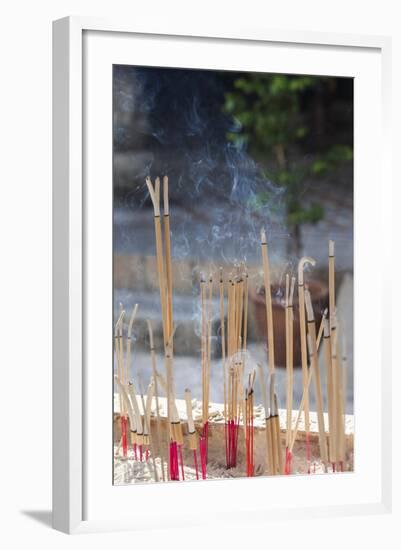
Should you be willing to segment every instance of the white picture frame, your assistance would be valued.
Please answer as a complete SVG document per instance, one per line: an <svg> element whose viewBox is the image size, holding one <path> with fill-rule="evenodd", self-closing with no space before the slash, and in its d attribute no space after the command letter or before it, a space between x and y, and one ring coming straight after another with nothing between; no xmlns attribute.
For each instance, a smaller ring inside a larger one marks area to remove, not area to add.
<svg viewBox="0 0 401 550"><path fill-rule="evenodd" d="M88 150L83 136L86 104L84 89L86 74L82 63L86 54L84 33L108 35L108 40L141 37L156 44L161 38L201 44L209 53L222 45L226 47L277 45L311 51L320 47L340 51L345 55L361 51L375 52L380 68L380 95L375 106L381 146L377 169L382 194L391 195L388 132L390 115L389 108L391 41L385 37L342 35L255 29L183 29L172 25L167 29L150 29L126 22L77 17L69 17L54 22L53 45L53 331L53 528L69 533L124 529L144 529L152 527L143 511L132 509L132 515L118 519L102 509L96 517L88 517L88 470L93 471L86 460L89 410L86 398L86 381L87 333L85 319L88 312L84 306L88 290L85 275L91 240L87 237L88 223L84 202L94 198L85 189L84 182L87 172L84 160ZM271 518L297 518L324 512L333 516L366 513L387 513L391 508L391 463L389 439L391 435L383 430L380 420L391 407L391 368L389 335L381 329L380 320L384 306L377 297L379 311L376 328L381 337L377 350L380 391L378 398L379 415L376 423L372 422L372 429L379 442L377 459L372 466L375 470L374 498L367 493L360 501L353 493L350 499L340 497L332 506L326 504L285 506L282 502L266 508L258 502L252 510L255 520L261 521L267 508ZM141 499L146 497L145 489L151 499L164 499L172 488L153 486L115 488L116 501L130 499L128 491L140 491ZM184 484L174 491L184 500L197 492L199 499L205 498L205 491L219 491L219 484L209 482L205 484ZM224 485L228 500L233 490L254 491L259 480L238 480ZM383 287L388 258L384 258L374 273L377 288ZM386 231L390 234L383 204L377 211L379 237ZM291 491L291 479L267 479L270 490L284 482L287 491ZM249 520L249 510L239 510L230 521ZM187 524L200 522L195 508L184 517ZM322 480L314 479L312 492L324 492ZM182 517L175 523L167 512L162 525L179 525ZM347 492L350 477L340 482L339 493ZM110 414L111 404L102 402L103 415ZM111 484L111 478L106 480L99 469L98 482ZM356 209L358 224L363 217L362 205ZM105 493L98 492L96 499L108 499ZM150 54L156 59L159 51L156 46ZM364 169L362 162L358 166L359 178ZM102 207L108 207L106 195ZM93 395L89 401L94 406Z"/></svg>

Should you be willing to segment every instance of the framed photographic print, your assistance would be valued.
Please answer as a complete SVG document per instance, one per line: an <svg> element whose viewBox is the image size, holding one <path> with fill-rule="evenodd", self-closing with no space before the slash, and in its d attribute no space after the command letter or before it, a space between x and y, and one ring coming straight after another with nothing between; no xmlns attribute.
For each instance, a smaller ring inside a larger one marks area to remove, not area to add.
<svg viewBox="0 0 401 550"><path fill-rule="evenodd" d="M386 226L385 197L388 192L386 134L389 41L383 38L249 31L220 33L170 31L165 33L85 18L66 18L54 23L54 527L67 532L122 528L149 529L156 513L160 527L215 520L203 512L218 498L219 521L254 520L331 510L331 514L353 514L358 510L385 511L390 474L382 425L389 374L386 369L381 290L383 263L375 258Z"/></svg>

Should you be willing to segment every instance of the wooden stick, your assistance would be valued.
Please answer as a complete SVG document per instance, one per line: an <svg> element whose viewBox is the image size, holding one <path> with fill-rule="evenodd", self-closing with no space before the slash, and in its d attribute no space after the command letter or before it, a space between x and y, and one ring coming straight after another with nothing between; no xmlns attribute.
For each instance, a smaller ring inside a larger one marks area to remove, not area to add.
<svg viewBox="0 0 401 550"><path fill-rule="evenodd" d="M268 255L268 249L265 230L261 229L261 240L262 254L264 277L265 292L266 314L268 337L268 348L269 370L272 374L275 368L274 353L274 346L273 317L271 293L271 288L270 271Z"/></svg>
<svg viewBox="0 0 401 550"><path fill-rule="evenodd" d="M164 175L163 184L164 227L165 249L166 277L167 299L166 309L167 309L167 337L169 340L173 329L173 314L172 291L172 274L171 251L170 226L169 204L168 189L168 177Z"/></svg>
<svg viewBox="0 0 401 550"><path fill-rule="evenodd" d="M157 472L155 457L155 447L151 430L151 409L152 401L154 393L154 381L153 376L148 387L147 397L146 400L146 406L144 401L143 394L141 394L142 404L143 409L144 413L144 418L145 432L147 432L148 438L148 447L150 444L151 451L155 482L158 482L159 480Z"/></svg>
<svg viewBox="0 0 401 550"><path fill-rule="evenodd" d="M227 393L226 370L226 354L225 331L225 318L224 295L224 288L223 271L220 266L220 278L219 282L220 300L220 313L221 335L222 361L223 386L224 398L224 417L226 423L227 421Z"/></svg>
<svg viewBox="0 0 401 550"><path fill-rule="evenodd" d="M132 444L136 443L137 426L136 415L133 409L128 393L127 388L121 381L117 375L115 375L114 378L118 388L127 404L127 409L130 425L130 429L132 436ZM120 413L121 416L121 410Z"/></svg>
<svg viewBox="0 0 401 550"><path fill-rule="evenodd" d="M335 469L336 457L336 428L335 424L336 420L335 413L335 400L332 365L331 354L330 324L328 319L324 319L324 350L326 369L327 398L328 408L329 432L329 459Z"/></svg>
<svg viewBox="0 0 401 550"><path fill-rule="evenodd" d="M244 352L246 352L247 348L248 326L248 303L249 299L248 280L248 274L247 269L244 263L244 312L243 331L242 348Z"/></svg>
<svg viewBox="0 0 401 550"><path fill-rule="evenodd" d="M115 325L114 339L115 343L115 349L117 369L117 376L119 380L122 380L123 376L121 360L120 345L120 331L125 313L124 309L119 313L119 317ZM119 391L119 397L120 415L122 416L124 413L124 402L123 397L121 391Z"/></svg>
<svg viewBox="0 0 401 550"><path fill-rule="evenodd" d="M265 423L266 445L267 467L268 475L274 475L274 462L273 449L272 432L271 419L267 402L267 395L265 379L262 365L258 364L259 376L261 387L262 398L265 411Z"/></svg>
<svg viewBox="0 0 401 550"><path fill-rule="evenodd" d="M287 423L286 444L287 450L291 440L292 420L293 400L293 326L294 319L293 310L293 298L296 278L292 276L288 297L288 324L287 331L288 344L287 373Z"/></svg>
<svg viewBox="0 0 401 550"><path fill-rule="evenodd" d="M315 393L317 413L320 453L323 464L327 467L328 458L327 449L327 444L324 421L324 410L319 368L316 344L316 329L311 297L309 290L305 289L305 302L307 314L308 336L309 354L310 356L311 368L314 372Z"/></svg>
<svg viewBox="0 0 401 550"><path fill-rule="evenodd" d="M289 297L290 289L289 274L286 274L285 297L285 328L286 362L286 448L288 449L291 425L290 386L290 332L289 309Z"/></svg>
<svg viewBox="0 0 401 550"><path fill-rule="evenodd" d="M330 333L335 329L335 324L334 317L336 308L335 303L335 244L333 240L329 240L328 251L329 275L329 311Z"/></svg>
<svg viewBox="0 0 401 550"><path fill-rule="evenodd" d="M205 286L206 282L201 274L200 286L201 292L201 355L202 377L202 422L204 426L208 419L207 392L207 327L206 304L206 291Z"/></svg>
<svg viewBox="0 0 401 550"><path fill-rule="evenodd" d="M147 320L150 347L152 367L152 371L154 382L154 390L156 406L156 414L157 436L157 448L160 456L161 462L162 477L163 481L166 481L164 466L164 454L162 442L161 437L161 422L159 401L158 380L158 376L156 362L156 355L154 345L153 331L152 326L150 320Z"/></svg>
<svg viewBox="0 0 401 550"><path fill-rule="evenodd" d="M303 388L305 395L304 414L307 445L307 450L308 472L310 467L309 446L310 431L309 408L308 381L308 369L307 348L306 333L305 310L304 285L304 271L305 265L309 264L315 266L316 263L314 259L309 257L304 257L299 261L298 268L298 283L299 305L300 332L301 354Z"/></svg>
<svg viewBox="0 0 401 550"><path fill-rule="evenodd" d="M138 304L135 304L129 322L127 334L126 349L125 373L124 378L124 383L127 385L130 378L131 360L132 333L133 325L137 314L138 308Z"/></svg>
<svg viewBox="0 0 401 550"><path fill-rule="evenodd" d="M162 235L160 217L160 179L156 177L154 189L150 177L146 177L146 182L151 198L153 204L154 210L155 239L156 241L156 258L159 283L160 300L162 315L163 335L165 347L169 337L167 323L166 294L166 282L163 261L163 256Z"/></svg>
<svg viewBox="0 0 401 550"><path fill-rule="evenodd" d="M211 366L211 354L212 332L212 311L213 289L213 282L212 275L209 276L208 291L208 295L207 318L207 378L206 382L207 394L207 415L210 413L208 413L210 398L210 388Z"/></svg>

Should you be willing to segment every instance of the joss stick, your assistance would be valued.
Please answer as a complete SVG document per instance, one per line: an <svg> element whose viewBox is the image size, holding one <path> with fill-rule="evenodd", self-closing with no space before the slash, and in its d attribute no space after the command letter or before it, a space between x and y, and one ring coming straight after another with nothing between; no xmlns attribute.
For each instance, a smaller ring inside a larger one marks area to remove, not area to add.
<svg viewBox="0 0 401 550"><path fill-rule="evenodd" d="M309 354L310 356L311 368L314 372L314 380L317 414L319 437L319 442L321 459L326 469L327 466L328 459L327 450L327 444L324 421L323 403L323 399L321 386L320 373L318 362L316 343L316 329L311 297L309 290L305 288L305 301L307 316Z"/></svg>
<svg viewBox="0 0 401 550"><path fill-rule="evenodd" d="M124 385L124 369L122 353L122 327L125 311L120 308L120 314L115 326L114 338L115 342L115 348L117 368L117 376L122 382ZM123 455L125 459L127 456L126 425L125 408L124 399L120 389L119 392L119 403L120 415L121 429L122 439Z"/></svg>
<svg viewBox="0 0 401 550"><path fill-rule="evenodd" d="M132 336L132 330L135 319L137 314L138 308L138 304L135 304L129 321L127 333L126 348L125 368L124 385L127 385L130 377L131 363L131 358ZM134 443L133 439L134 435L131 429L131 443L135 453L136 442ZM128 402L126 405L128 406Z"/></svg>
<svg viewBox="0 0 401 550"><path fill-rule="evenodd" d="M291 287L289 283L289 274L286 277L286 317L286 359L287 381L287 409L286 442L286 460L285 473L288 474L291 472L291 456L289 453L289 447L291 439L292 420L293 398L293 319L293 297L296 277L291 277Z"/></svg>
<svg viewBox="0 0 401 550"><path fill-rule="evenodd" d="M135 457L136 459L136 447L137 437L136 439L137 431L137 423L134 411L127 392L127 387L123 385L120 379L115 375L114 379L127 405L127 410L130 423L131 439L133 446Z"/></svg>
<svg viewBox="0 0 401 550"><path fill-rule="evenodd" d="M286 449L288 449L289 426L290 410L290 399L289 395L290 381L290 353L289 349L290 343L289 311L289 297L290 289L289 278L289 274L286 274L285 281L286 279L285 286L285 330L286 338L285 336L286 359L286 400L287 404L286 417Z"/></svg>
<svg viewBox="0 0 401 550"><path fill-rule="evenodd" d="M336 420L335 415L335 401L332 366L331 353L331 348L330 325L328 319L324 319L324 350L326 369L327 402L328 406L329 434L329 459L332 465L334 472L336 467L336 428L335 424Z"/></svg>
<svg viewBox="0 0 401 550"><path fill-rule="evenodd" d="M329 240L328 252L329 274L329 311L330 333L335 329L335 322L334 317L336 308L335 303L335 254L334 250L335 248L335 244L333 240Z"/></svg>
<svg viewBox="0 0 401 550"><path fill-rule="evenodd" d="M344 418L343 414L344 410L343 391L343 383L342 370L339 359L340 355L339 336L339 327L337 317L335 312L333 319L332 344L333 381L334 385L336 412L335 410L336 419L336 449L337 459L341 471L343 471L345 455L344 454Z"/></svg>
<svg viewBox="0 0 401 550"><path fill-rule="evenodd" d="M348 371L347 346L347 343L345 334L345 330L343 330L342 345L342 382L343 380L342 387L343 396L342 403L343 407L342 411L343 415L342 434L343 438L343 448L344 460L346 459L347 453L345 433L346 427L346 411L347 393ZM343 328L345 323L342 323Z"/></svg>
<svg viewBox="0 0 401 550"><path fill-rule="evenodd" d="M308 381L308 367L307 350L306 331L305 310L304 287L304 268L306 264L310 264L314 267L316 263L315 260L309 257L304 257L299 261L298 268L298 283L299 305L300 336L301 350L301 359L302 371L303 389L305 396L304 415L306 438L306 449L308 472L310 474L310 431L309 408Z"/></svg>
<svg viewBox="0 0 401 550"><path fill-rule="evenodd" d="M151 198L153 204L154 212L155 237L156 243L156 257L158 276L159 281L160 301L162 314L163 336L165 345L168 340L166 305L166 285L163 261L163 255L162 234L160 218L160 179L156 177L154 189L150 177L146 177L146 182Z"/></svg>
<svg viewBox="0 0 401 550"><path fill-rule="evenodd" d="M222 363L223 386L224 400L224 433L225 441L226 463L228 459L228 450L227 427L227 396L226 353L225 330L225 318L224 295L224 288L223 271L220 266L220 278L219 282L220 300L220 313L221 335Z"/></svg>
<svg viewBox="0 0 401 550"><path fill-rule="evenodd" d="M194 463L196 475L196 479L199 480L197 457L197 434L195 428L193 417L192 408L192 401L191 392L189 389L185 389L185 396L186 408L188 423L188 430L189 448L193 451L194 459Z"/></svg>
<svg viewBox="0 0 401 550"><path fill-rule="evenodd" d="M261 242L265 291L266 314L268 338L268 353L269 367L271 387L271 397L276 400L274 389L274 376L275 368L274 345L274 335L273 316L271 292L271 285L270 270L267 244L265 230L261 230ZM275 403L270 401L270 414L272 426L272 433L273 455L274 467L275 473L282 473L282 457L281 440L278 411L274 410ZM272 415L272 408L274 413Z"/></svg>
<svg viewBox="0 0 401 550"><path fill-rule="evenodd" d="M206 305L205 282L202 274L201 276L200 284L201 302L201 357L202 379L202 424L204 425L207 420L206 407L206 392L207 364L207 333L206 310Z"/></svg>
<svg viewBox="0 0 401 550"><path fill-rule="evenodd" d="M137 400L137 395L135 387L131 379L128 388L128 392L130 397L133 410L135 415L137 431L137 443L139 447L140 454L140 458L142 461L143 437L143 426L142 417Z"/></svg>
<svg viewBox="0 0 401 550"><path fill-rule="evenodd" d="M158 375L156 365L156 355L154 345L153 331L152 326L150 320L147 320L151 357L152 367L152 371L154 382L154 391L156 407L156 418L157 440L157 448L160 455L161 464L162 476L163 481L165 481L164 460L164 452L161 437L161 426L160 409L159 402L158 379Z"/></svg>
<svg viewBox="0 0 401 550"><path fill-rule="evenodd" d="M308 377L307 382L306 388L304 388L302 397L295 423L294 427L292 431L292 435L291 442L289 450L291 454L297 437L300 419L304 411L305 405L309 390L309 388L313 373L313 369L310 369ZM321 323L316 343L317 352L319 350L320 344L322 338L324 322L326 318L327 312L327 308L324 312Z"/></svg>
<svg viewBox="0 0 401 550"><path fill-rule="evenodd" d="M245 414L246 436L246 452L247 474L248 477L253 477L254 473L254 423L253 388L255 376L255 371L249 374L248 381L248 386L245 393Z"/></svg>
<svg viewBox="0 0 401 550"><path fill-rule="evenodd" d="M171 253L170 226L169 204L168 189L168 177L164 175L163 182L163 196L164 218L164 227L165 249L166 277L167 299L167 312L168 334L168 339L169 339L173 329L173 316L172 293L172 276Z"/></svg>
<svg viewBox="0 0 401 550"><path fill-rule="evenodd" d="M247 349L247 345L248 323L248 302L249 298L248 293L249 295L248 288L248 273L246 267L246 265L244 265L244 271L245 269L244 278L244 310L243 333L243 337L242 348L244 352L245 353Z"/></svg>
<svg viewBox="0 0 401 550"><path fill-rule="evenodd" d="M210 388L211 366L211 350L212 328L212 310L213 288L213 280L211 275L209 276L208 293L208 297L207 320L207 384L206 382L207 390L207 415L208 411L210 399Z"/></svg>
<svg viewBox="0 0 401 550"><path fill-rule="evenodd" d="M266 440L267 462L267 469L269 475L274 475L273 450L273 445L271 435L271 425L268 405L267 402L267 395L265 379L262 365L258 364L259 374L259 378L261 386L262 399L264 407L265 413L265 430Z"/></svg>
<svg viewBox="0 0 401 550"><path fill-rule="evenodd" d="M173 340L174 330L172 300L172 280L171 257L170 229L169 212L168 187L168 179L165 177L163 181L163 198L164 210L165 248L166 252L165 259L165 270L163 263L163 254L162 235L160 217L160 179L156 177L154 189L150 178L146 178L146 182L153 203L155 227L157 268L159 281L160 298L162 313L163 334L165 353L165 361L167 385L167 414L170 427L170 452L168 456L169 469L171 469L170 457L173 461L174 473L174 479L177 479L178 463L177 450L181 451L180 445L174 437L183 435L180 432L181 428L178 421L179 427L172 425L172 413L174 413L174 405L175 401L173 373Z"/></svg>
<svg viewBox="0 0 401 550"><path fill-rule="evenodd" d="M148 462L148 450L150 445L153 466L154 472L155 482L159 481L157 473L155 458L155 449L153 439L151 432L151 409L152 401L154 393L154 382L152 378L148 387L148 391L146 401L146 406L145 403L143 394L141 391L141 396L142 406L144 414L144 441L146 462Z"/></svg>
<svg viewBox="0 0 401 550"><path fill-rule="evenodd" d="M266 314L268 337L268 348L269 370L270 372L274 372L275 367L274 354L274 344L273 321L273 317L271 293L271 288L270 271L268 255L268 249L265 230L261 229L261 242L264 278L265 294Z"/></svg>

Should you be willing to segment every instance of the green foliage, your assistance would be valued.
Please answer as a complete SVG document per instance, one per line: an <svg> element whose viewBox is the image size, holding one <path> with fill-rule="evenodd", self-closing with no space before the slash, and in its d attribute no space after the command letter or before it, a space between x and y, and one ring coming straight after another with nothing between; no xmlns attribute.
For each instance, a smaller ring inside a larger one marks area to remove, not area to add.
<svg viewBox="0 0 401 550"><path fill-rule="evenodd" d="M312 204L307 207L303 206L301 198L305 190L305 184L308 179L325 175L335 170L341 163L351 160L353 155L351 147L339 144L335 145L299 166L290 166L289 153L307 137L308 126L301 108L301 100L306 92L311 93L317 92L330 80L326 77L293 76L289 75L247 74L234 81L233 87L225 96L224 110L239 122L242 128L241 133L231 133L227 136L230 140L247 144L254 155L260 159L265 166L270 165L270 173L265 174L275 183L286 188L285 198L287 211L287 223L291 226L298 226L305 223L316 223L323 218L324 212L321 204ZM268 201L269 197L263 192L255 200L261 203Z"/></svg>

